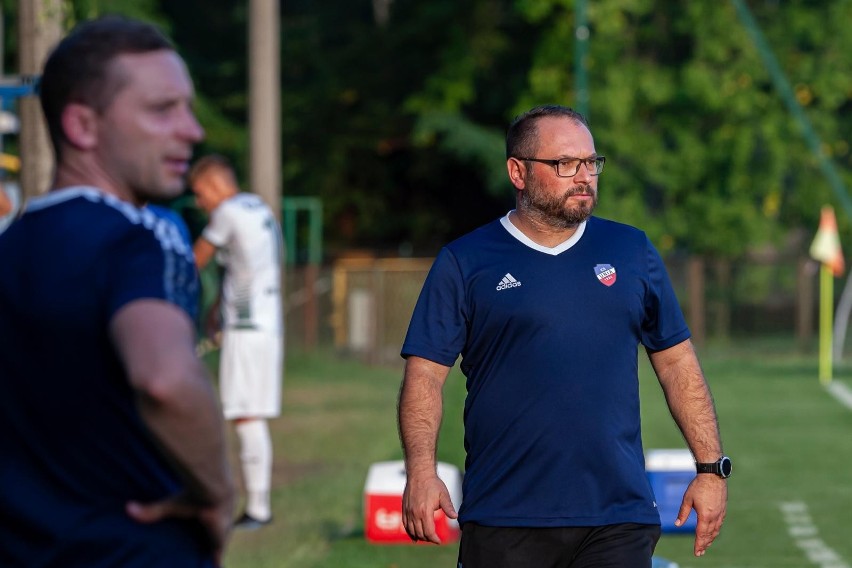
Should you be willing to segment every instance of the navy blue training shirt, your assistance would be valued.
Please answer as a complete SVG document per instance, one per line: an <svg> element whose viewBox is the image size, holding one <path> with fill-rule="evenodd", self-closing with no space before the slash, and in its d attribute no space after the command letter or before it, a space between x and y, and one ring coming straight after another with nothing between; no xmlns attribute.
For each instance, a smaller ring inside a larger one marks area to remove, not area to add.
<svg viewBox="0 0 852 568"><path fill-rule="evenodd" d="M659 524L660 519L644 469L638 386L638 344L660 351L686 340L690 335L661 259L643 231L591 216L567 242L549 250L531 241L503 217L447 245L437 257L418 300L402 350L403 356L418 356L450 367L462 355L461 369L467 378L467 395L464 412L466 460L460 523L472 521L483 525L529 527L594 526L625 522Z"/></svg>
<svg viewBox="0 0 852 568"><path fill-rule="evenodd" d="M180 480L159 451L137 411L133 393L108 335L109 322L119 309L136 299L162 299L183 308L194 320L198 294L198 281L191 251L173 223L91 188L68 188L32 200L25 214L0 236L0 567L212 566L212 557L200 525L178 519L147 525L136 523L123 512L128 500L154 501L182 491Z"/></svg>

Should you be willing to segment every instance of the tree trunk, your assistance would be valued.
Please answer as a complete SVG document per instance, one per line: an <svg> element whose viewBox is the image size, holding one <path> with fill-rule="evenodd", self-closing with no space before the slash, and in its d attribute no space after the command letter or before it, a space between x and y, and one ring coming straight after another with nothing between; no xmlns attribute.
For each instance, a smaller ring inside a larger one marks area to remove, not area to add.
<svg viewBox="0 0 852 568"><path fill-rule="evenodd" d="M19 0L19 67L21 75L39 75L49 52L61 38L63 17L62 0ZM30 197L46 192L51 185L53 173L53 154L48 134L38 99L34 97L22 97L19 102L21 126L19 142L22 165L20 176L20 183L24 197Z"/></svg>

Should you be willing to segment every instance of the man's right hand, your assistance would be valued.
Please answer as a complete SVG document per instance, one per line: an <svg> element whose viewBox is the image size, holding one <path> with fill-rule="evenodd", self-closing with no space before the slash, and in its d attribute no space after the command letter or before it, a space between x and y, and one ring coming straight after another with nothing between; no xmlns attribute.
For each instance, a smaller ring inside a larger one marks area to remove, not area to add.
<svg viewBox="0 0 852 568"><path fill-rule="evenodd" d="M402 516L405 529L412 541L426 541L441 545L441 541L436 532L435 517L436 511L442 510L449 519L456 519L458 515L451 500L449 492L445 484L437 475L418 479L409 476L403 495Z"/></svg>
<svg viewBox="0 0 852 568"><path fill-rule="evenodd" d="M126 504L126 514L138 522L147 524L161 521L168 518L196 519L204 528L209 536L215 559L217 565L221 565L222 557L233 523L234 507L234 496L233 491L227 498L214 505L204 506L191 502L183 496L174 497L160 501L147 503L131 501Z"/></svg>

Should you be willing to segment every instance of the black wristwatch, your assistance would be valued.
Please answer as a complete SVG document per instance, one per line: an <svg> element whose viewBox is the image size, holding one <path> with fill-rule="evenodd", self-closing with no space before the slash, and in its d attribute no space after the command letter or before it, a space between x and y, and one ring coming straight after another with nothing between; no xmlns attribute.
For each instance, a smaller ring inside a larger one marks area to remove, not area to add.
<svg viewBox="0 0 852 568"><path fill-rule="evenodd" d="M730 458L726 456L723 456L715 462L711 463L700 463L696 462L697 473L704 473L715 474L722 478L729 478L732 472L732 463Z"/></svg>

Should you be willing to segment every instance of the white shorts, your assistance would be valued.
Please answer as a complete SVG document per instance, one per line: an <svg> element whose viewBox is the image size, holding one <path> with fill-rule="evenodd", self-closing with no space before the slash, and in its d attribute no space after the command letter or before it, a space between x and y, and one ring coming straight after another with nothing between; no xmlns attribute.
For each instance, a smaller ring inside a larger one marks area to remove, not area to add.
<svg viewBox="0 0 852 568"><path fill-rule="evenodd" d="M283 355L283 337L277 334L254 330L223 330L222 347L220 359L219 380L220 395L225 419L230 420L240 418L268 418L280 416Z"/></svg>

